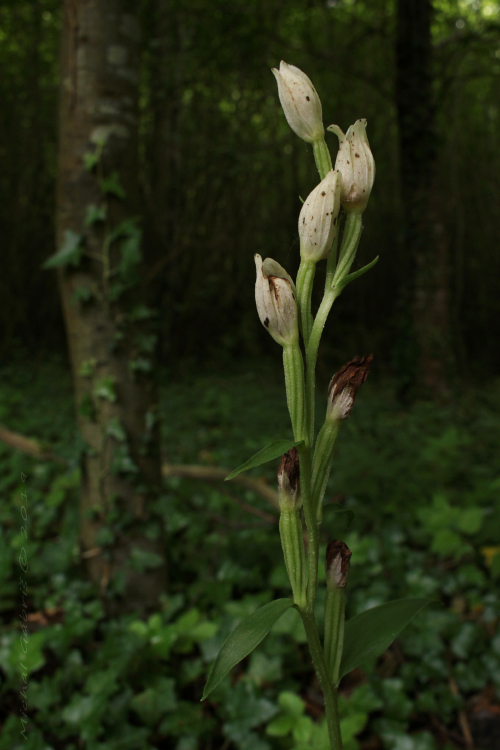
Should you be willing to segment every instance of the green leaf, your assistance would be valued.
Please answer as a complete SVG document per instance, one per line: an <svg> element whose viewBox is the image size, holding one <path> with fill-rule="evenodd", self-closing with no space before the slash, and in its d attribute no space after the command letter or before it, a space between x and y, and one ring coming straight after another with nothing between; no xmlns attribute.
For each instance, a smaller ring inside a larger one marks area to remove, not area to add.
<svg viewBox="0 0 500 750"><path fill-rule="evenodd" d="M66 265L70 263L75 266L79 264L82 253L81 241L82 242L82 236L70 230L65 230L63 243L60 249L43 263L42 269L47 269Z"/></svg>
<svg viewBox="0 0 500 750"><path fill-rule="evenodd" d="M137 267L141 260L141 246L140 248L142 232L136 228L134 234L129 235L122 241L120 249L121 256L118 270L122 278L128 278L130 274L136 272Z"/></svg>
<svg viewBox="0 0 500 750"><path fill-rule="evenodd" d="M147 551L137 547L133 547L130 556L130 564L132 569L141 572L151 569L157 568L161 566L163 562L162 557L156 553Z"/></svg>
<svg viewBox="0 0 500 750"><path fill-rule="evenodd" d="M126 197L126 193L123 187L120 182L119 176L117 171L114 171L107 177L101 180L100 186L101 190L104 194L111 194L119 198L123 199Z"/></svg>
<svg viewBox="0 0 500 750"><path fill-rule="evenodd" d="M340 678L369 659L375 657L384 652L397 636L417 613L432 601L421 598L395 600L370 609L357 615L346 622L345 626L344 645L340 669Z"/></svg>
<svg viewBox="0 0 500 750"><path fill-rule="evenodd" d="M282 714L271 722L266 729L266 733L271 736L279 736L277 737L285 736L291 732L297 721L296 717L290 714Z"/></svg>
<svg viewBox="0 0 500 750"><path fill-rule="evenodd" d="M263 640L277 620L289 609L294 606L293 599L279 599L265 605L257 610L234 629L224 643L210 671L202 698L203 701L223 679L233 667L254 650L257 645Z"/></svg>
<svg viewBox="0 0 500 750"><path fill-rule="evenodd" d="M285 439L272 442L255 454L244 463L230 473L224 480L227 481L232 479L243 472L279 457L293 447L301 446L303 441L295 442L291 440L283 440Z"/></svg>
<svg viewBox="0 0 500 750"><path fill-rule="evenodd" d="M74 290L72 297L72 302L80 302L84 303L89 301L94 295L93 291L90 287L83 285L78 285Z"/></svg>
<svg viewBox="0 0 500 750"><path fill-rule="evenodd" d="M86 170L91 171L98 162L101 154L97 151L93 152L88 152L84 153L83 158L84 165Z"/></svg>
<svg viewBox="0 0 500 750"><path fill-rule="evenodd" d="M340 280L338 284L336 284L336 288L339 294L350 283L358 278L364 274L369 270L378 262L379 256L377 256L374 260L357 271L353 272L343 279Z"/></svg>
<svg viewBox="0 0 500 750"><path fill-rule="evenodd" d="M305 712L305 704L299 696L289 691L284 691L279 694L278 702L281 708L288 714L299 717Z"/></svg>
<svg viewBox="0 0 500 750"><path fill-rule="evenodd" d="M105 205L99 206L95 204L89 204L86 209L85 221L84 223L86 227L90 227L95 223L106 220L107 214L107 209Z"/></svg>
<svg viewBox="0 0 500 750"><path fill-rule="evenodd" d="M99 381L96 385L93 392L96 397L104 399L112 403L116 402L117 398L115 390L115 378L112 376L108 376Z"/></svg>

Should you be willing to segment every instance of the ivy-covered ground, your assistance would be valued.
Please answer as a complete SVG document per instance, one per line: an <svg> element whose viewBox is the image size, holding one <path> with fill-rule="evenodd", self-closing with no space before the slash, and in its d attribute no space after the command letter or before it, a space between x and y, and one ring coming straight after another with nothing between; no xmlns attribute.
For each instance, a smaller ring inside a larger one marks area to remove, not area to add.
<svg viewBox="0 0 500 750"><path fill-rule="evenodd" d="M85 579L78 551L78 441L75 435L70 377L60 361L15 365L0 371L0 422L11 429L46 442L66 463L35 460L0 443L0 611L0 750L280 750L328 750L320 694L311 667L300 620L293 610L281 619L261 646L231 673L202 705L200 699L208 670L224 638L239 621L263 603L289 594L273 509L262 497L233 485L169 478L156 507L167 530L170 584L158 610L146 622L133 615L107 620L95 590ZM425 596L437 602L419 615L382 657L345 677L341 685L342 728L346 750L426 750L476 747L487 750L500 747L500 507L500 383L464 393L447 407L419 403L405 410L396 401L390 383L378 383L367 381L342 432L326 499L354 512L354 519L326 507L323 546L333 537L342 538L353 551L347 597L348 617L387 600L407 596ZM162 375L163 443L165 461L173 465L193 463L233 468L269 441L290 435L279 369L250 365L228 374ZM19 550L26 548L28 592L21 591ZM28 649L23 654L19 616L27 611ZM275 464L253 471L274 486ZM20 661L29 673L27 689L21 695ZM241 501L265 514L256 515L242 506ZM322 594L320 590L317 615L321 621ZM30 720L22 737L24 712ZM27 509L27 520L20 517L23 502Z"/></svg>

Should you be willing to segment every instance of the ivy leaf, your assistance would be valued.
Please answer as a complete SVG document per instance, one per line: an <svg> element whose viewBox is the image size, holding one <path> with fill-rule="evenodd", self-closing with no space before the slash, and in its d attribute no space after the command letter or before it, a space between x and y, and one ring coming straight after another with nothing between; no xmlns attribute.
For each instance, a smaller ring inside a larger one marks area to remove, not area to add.
<svg viewBox="0 0 500 750"><path fill-rule="evenodd" d="M432 601L421 598L395 600L367 610L357 615L346 622L345 627L344 644L340 669L340 678L369 659L382 654L416 614Z"/></svg>
<svg viewBox="0 0 500 750"><path fill-rule="evenodd" d="M104 221L107 216L107 209L105 205L99 206L93 204L87 205L85 220L85 226L89 227L96 223L100 221Z"/></svg>
<svg viewBox="0 0 500 750"><path fill-rule="evenodd" d="M83 237L71 230L65 230L63 243L60 249L43 263L42 269L47 269L66 265L70 263L75 266L79 264L83 250L81 245Z"/></svg>
<svg viewBox="0 0 500 750"><path fill-rule="evenodd" d="M233 667L254 650L259 643L263 640L272 627L287 610L294 606L293 599L278 599L261 607L237 626L226 639L210 671L202 698L203 701L223 679Z"/></svg>
<svg viewBox="0 0 500 750"><path fill-rule="evenodd" d="M119 176L117 171L113 171L108 177L102 179L100 183L100 187L101 191L105 194L109 194L113 195L118 198L123 199L126 197L126 193L120 181Z"/></svg>
<svg viewBox="0 0 500 750"><path fill-rule="evenodd" d="M84 153L83 158L84 166L87 171L91 171L96 165L100 159L100 155L97 150L93 152L88 152Z"/></svg>
<svg viewBox="0 0 500 750"><path fill-rule="evenodd" d="M117 398L116 392L114 387L115 381L114 377L110 376L104 378L96 384L94 390L94 394L96 397L104 399L112 403L116 402Z"/></svg>
<svg viewBox="0 0 500 750"><path fill-rule="evenodd" d="M93 290L87 286L83 285L78 285L74 290L72 297L72 302L80 302L84 303L89 301L94 295Z"/></svg>
<svg viewBox="0 0 500 750"><path fill-rule="evenodd" d="M141 260L141 251L140 246L142 233L139 229L135 228L135 232L122 241L120 249L121 256L118 270L122 279L127 279L136 271L137 267Z"/></svg>
<svg viewBox="0 0 500 750"><path fill-rule="evenodd" d="M249 459L230 473L224 480L229 481L243 472L272 460L280 456L292 448L302 445L303 441L294 442L293 440L285 440L283 439L272 442L255 454Z"/></svg>

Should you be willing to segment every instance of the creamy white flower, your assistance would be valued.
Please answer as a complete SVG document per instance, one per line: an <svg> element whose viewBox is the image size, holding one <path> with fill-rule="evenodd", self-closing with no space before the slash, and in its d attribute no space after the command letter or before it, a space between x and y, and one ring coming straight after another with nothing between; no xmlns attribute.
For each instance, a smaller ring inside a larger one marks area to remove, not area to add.
<svg viewBox="0 0 500 750"><path fill-rule="evenodd" d="M309 143L324 138L324 128L322 120L322 106L318 95L309 77L298 68L281 61L279 71L273 67L272 71L277 80L279 97L287 120L290 126L298 136Z"/></svg>
<svg viewBox="0 0 500 750"><path fill-rule="evenodd" d="M342 175L342 205L346 212L354 211L361 212L365 209L372 189L375 177L375 163L369 145L366 133L367 120L361 119L356 121L354 125L350 126L346 134L336 125L331 125L327 129L335 133L339 139L339 147L335 167Z"/></svg>
<svg viewBox="0 0 500 750"><path fill-rule="evenodd" d="M256 277L255 294L257 310L261 321L275 340L282 346L298 341L298 321L295 284L287 272L274 259L268 258L263 262L261 256L256 253L255 257L256 269Z"/></svg>
<svg viewBox="0 0 500 750"><path fill-rule="evenodd" d="M310 194L304 203L299 216L300 253L303 260L311 260L316 262L327 257L330 251L336 234L338 217L340 207L341 185L341 174L336 170L331 170L319 184Z"/></svg>

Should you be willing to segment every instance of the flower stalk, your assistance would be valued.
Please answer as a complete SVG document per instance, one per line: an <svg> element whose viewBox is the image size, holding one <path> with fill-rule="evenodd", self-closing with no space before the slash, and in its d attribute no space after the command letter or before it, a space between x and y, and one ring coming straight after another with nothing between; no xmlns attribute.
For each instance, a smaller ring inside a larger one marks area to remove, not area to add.
<svg viewBox="0 0 500 750"><path fill-rule="evenodd" d="M296 446L283 455L278 474L281 543L295 606L302 617L313 664L325 698L325 714L332 750L342 750L337 694L344 636L345 604L344 589L347 578L351 553L343 542L335 541L328 544L326 570L327 583L324 640L322 645L314 614L317 589L318 563L323 501L329 478L334 448L342 421L348 418L358 389L367 377L373 355L354 358L334 375L329 387L325 420L315 442L315 372L320 341L332 305L344 288L358 273L349 276L362 233L362 212L366 207L373 183L375 167L366 136L366 120L358 120L345 134L336 126L330 127L339 137L339 150L334 170L324 135L321 103L311 80L297 68L282 62L279 70L273 69L283 110L290 126L299 137L311 144L321 181L304 202L299 217L299 230L301 261L296 283L276 261L256 256L256 304L261 323L282 347L287 400ZM316 315L310 307L317 263L327 259L324 295ZM308 540L305 546L302 513ZM304 360L299 336L303 339Z"/></svg>

